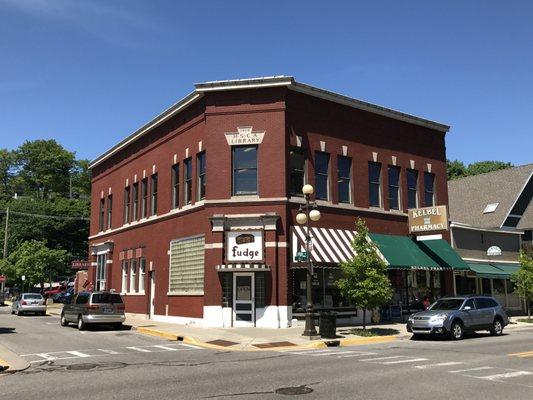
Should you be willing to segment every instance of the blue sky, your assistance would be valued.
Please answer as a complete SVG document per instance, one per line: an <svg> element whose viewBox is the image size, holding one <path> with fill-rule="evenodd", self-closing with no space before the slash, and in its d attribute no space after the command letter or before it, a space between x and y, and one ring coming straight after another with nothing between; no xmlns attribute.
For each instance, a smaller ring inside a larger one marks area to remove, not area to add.
<svg viewBox="0 0 533 400"><path fill-rule="evenodd" d="M29 139L54 138L81 158L92 159L193 89L193 83L202 81L275 75L291 75L300 81L451 125L447 140L447 157L468 162L491 159L521 164L533 162L533 1L452 0L315 2L311 1L209 1L184 2L155 0L0 0L0 147L14 148Z"/></svg>

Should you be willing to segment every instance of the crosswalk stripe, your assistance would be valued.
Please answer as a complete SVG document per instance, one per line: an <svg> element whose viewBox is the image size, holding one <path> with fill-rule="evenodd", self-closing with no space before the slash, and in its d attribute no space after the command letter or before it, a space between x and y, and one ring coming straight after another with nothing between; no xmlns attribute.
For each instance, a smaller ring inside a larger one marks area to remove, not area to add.
<svg viewBox="0 0 533 400"><path fill-rule="evenodd" d="M452 373L457 373L473 371L478 371L482 370L493 369L493 367L485 366L484 367L480 367L464 369L457 370L451 371L448 372Z"/></svg>
<svg viewBox="0 0 533 400"><path fill-rule="evenodd" d="M381 364L387 365L405 363L418 362L422 361L426 361L429 359L425 358L416 358L412 359L400 360L384 362Z"/></svg>
<svg viewBox="0 0 533 400"><path fill-rule="evenodd" d="M71 355L77 356L81 358L91 357L92 356L78 351L66 351L66 353L73 354Z"/></svg>
<svg viewBox="0 0 533 400"><path fill-rule="evenodd" d="M342 354L346 352L342 351L336 351L334 352L323 353L317 354L311 354L311 356L328 356Z"/></svg>
<svg viewBox="0 0 533 400"><path fill-rule="evenodd" d="M119 352L113 350L107 349L96 349L99 351L109 354L113 355L120 354Z"/></svg>
<svg viewBox="0 0 533 400"><path fill-rule="evenodd" d="M190 347L191 348L198 349L202 349L202 347L197 346L189 344L184 343L180 343L180 346Z"/></svg>
<svg viewBox="0 0 533 400"><path fill-rule="evenodd" d="M406 356L389 356L387 357L381 357L373 358L363 359L360 361L374 361L390 359L404 358Z"/></svg>
<svg viewBox="0 0 533 400"><path fill-rule="evenodd" d="M153 347L165 350L171 351L175 351L179 350L178 348L166 347L168 346L160 345L154 345Z"/></svg>
<svg viewBox="0 0 533 400"><path fill-rule="evenodd" d="M515 372L511 372L493 375L480 377L477 378L488 380L495 380L508 378L522 376L529 375L533 375L533 372L525 371L513 371Z"/></svg>
<svg viewBox="0 0 533 400"><path fill-rule="evenodd" d="M373 355L377 354L375 353L369 353L371 352L366 353L362 352L364 353L359 353L343 355L337 356L340 358L344 358L359 357Z"/></svg>
<svg viewBox="0 0 533 400"><path fill-rule="evenodd" d="M446 366L450 366L464 364L463 362L442 362L444 363L431 364L421 365L415 366L415 368L420 369L425 369L437 367Z"/></svg>
<svg viewBox="0 0 533 400"><path fill-rule="evenodd" d="M58 359L57 358L57 357L51 355L46 353L38 353L40 354L36 354L36 355L41 357L49 361Z"/></svg>
<svg viewBox="0 0 533 400"><path fill-rule="evenodd" d="M134 347L125 347L128 349L134 350L140 352L152 352L149 350L144 348Z"/></svg>

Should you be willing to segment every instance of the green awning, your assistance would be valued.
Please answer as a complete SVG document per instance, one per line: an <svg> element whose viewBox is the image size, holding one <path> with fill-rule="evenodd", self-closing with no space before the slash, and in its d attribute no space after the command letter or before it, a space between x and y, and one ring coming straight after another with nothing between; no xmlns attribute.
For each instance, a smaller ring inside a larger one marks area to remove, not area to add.
<svg viewBox="0 0 533 400"><path fill-rule="evenodd" d="M403 236L379 234L370 233L371 240L376 243L380 251L388 263L390 269L404 269L413 268L436 269L441 269L441 266L420 249L409 237Z"/></svg>
<svg viewBox="0 0 533 400"><path fill-rule="evenodd" d="M437 239L435 240L425 240L421 241L419 240L415 241L416 245L424 252L434 260L444 269L463 270L468 270L469 266L465 262L453 248L449 244L449 243L442 239Z"/></svg>
<svg viewBox="0 0 533 400"><path fill-rule="evenodd" d="M477 277L485 278L502 279L506 279L510 276L508 273L490 264L484 263L469 263L468 266L471 271L475 272Z"/></svg>
<svg viewBox="0 0 533 400"><path fill-rule="evenodd" d="M508 279L520 268L520 264L512 264L494 263L468 263L469 269L476 273L477 277L485 278L502 279Z"/></svg>

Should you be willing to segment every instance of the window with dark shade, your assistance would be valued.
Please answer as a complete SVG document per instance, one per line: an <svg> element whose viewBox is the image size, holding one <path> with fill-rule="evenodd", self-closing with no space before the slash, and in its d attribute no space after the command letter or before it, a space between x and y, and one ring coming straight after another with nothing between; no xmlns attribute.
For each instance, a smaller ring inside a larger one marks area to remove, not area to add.
<svg viewBox="0 0 533 400"><path fill-rule="evenodd" d="M124 224L126 224L130 222L130 215L131 203L130 190L131 190L129 186L126 186L124 190L124 201L123 220Z"/></svg>
<svg viewBox="0 0 533 400"><path fill-rule="evenodd" d="M369 182L369 205L373 207L381 207L381 164L374 162L369 162L368 166Z"/></svg>
<svg viewBox="0 0 533 400"><path fill-rule="evenodd" d="M400 168L395 166L388 166L388 192L389 208L395 210L400 210L400 188L399 184L400 172Z"/></svg>
<svg viewBox="0 0 533 400"><path fill-rule="evenodd" d="M157 200L158 188L158 174L156 173L151 176L151 215L156 215L157 213L157 208L158 204Z"/></svg>
<svg viewBox="0 0 533 400"><path fill-rule="evenodd" d="M132 185L132 221L137 221L138 219L138 194L139 196L138 189L138 184L137 182Z"/></svg>
<svg viewBox="0 0 533 400"><path fill-rule="evenodd" d="M112 195L109 195L107 198L107 229L111 229L112 227L112 205L113 207L112 200Z"/></svg>
<svg viewBox="0 0 533 400"><path fill-rule="evenodd" d="M352 161L350 157L344 156L337 156L338 170L338 201L342 203L351 203L351 165Z"/></svg>
<svg viewBox="0 0 533 400"><path fill-rule="evenodd" d="M316 199L323 200L329 200L329 154L324 152L320 152L316 151L315 154L315 187Z"/></svg>
<svg viewBox="0 0 533 400"><path fill-rule="evenodd" d="M410 209L418 207L418 171L411 169L407 169L406 175L407 181L407 192L408 208Z"/></svg>
<svg viewBox="0 0 533 400"><path fill-rule="evenodd" d="M172 166L172 208L174 209L179 207L179 164L176 164Z"/></svg>
<svg viewBox="0 0 533 400"><path fill-rule="evenodd" d="M229 273L221 273L222 287L222 307L233 307L233 274Z"/></svg>
<svg viewBox="0 0 533 400"><path fill-rule="evenodd" d="M147 217L148 207L148 183L147 178L146 178L141 181L141 218L145 218Z"/></svg>
<svg viewBox="0 0 533 400"><path fill-rule="evenodd" d="M266 289L265 276L264 272L257 272L254 277L255 279L255 308L261 308L265 307L266 303Z"/></svg>
<svg viewBox="0 0 533 400"><path fill-rule="evenodd" d="M294 196L303 196L302 189L305 184L305 157L304 152L300 149L291 149L289 153L290 175L290 194Z"/></svg>
<svg viewBox="0 0 533 400"><path fill-rule="evenodd" d="M192 160L193 159L189 158L185 160L184 161L184 204L191 204L192 202Z"/></svg>
<svg viewBox="0 0 533 400"><path fill-rule="evenodd" d="M425 172L424 173L424 206L434 206L435 204L434 181L435 176L433 173Z"/></svg>
<svg viewBox="0 0 533 400"><path fill-rule="evenodd" d="M206 189L206 155L205 151L198 154L197 159L197 199L200 200L205 199Z"/></svg>
<svg viewBox="0 0 533 400"><path fill-rule="evenodd" d="M233 146L232 153L233 151L233 195L253 195L257 194L257 146Z"/></svg>
<svg viewBox="0 0 533 400"><path fill-rule="evenodd" d="M100 201L99 216L99 232L104 231L105 209L105 200L103 197Z"/></svg>

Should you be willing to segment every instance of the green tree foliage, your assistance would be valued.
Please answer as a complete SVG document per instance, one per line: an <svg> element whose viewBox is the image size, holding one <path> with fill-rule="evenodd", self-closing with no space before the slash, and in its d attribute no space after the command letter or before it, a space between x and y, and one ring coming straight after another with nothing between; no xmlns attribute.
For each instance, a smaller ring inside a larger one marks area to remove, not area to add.
<svg viewBox="0 0 533 400"><path fill-rule="evenodd" d="M462 162L458 160L447 160L447 175L449 180L460 178L467 176L471 176L499 170L514 167L511 163L507 162L495 161L481 161L472 163L467 166Z"/></svg>
<svg viewBox="0 0 533 400"><path fill-rule="evenodd" d="M528 312L528 319L531 319L531 305L533 302L533 259L531 255L526 253L525 251L521 251L520 256L520 260L521 266L519 270L510 278L515 283L517 292L522 298L526 300Z"/></svg>
<svg viewBox="0 0 533 400"><path fill-rule="evenodd" d="M89 160L83 159L81 160L76 160L72 172L72 197L75 198L90 199L91 183L91 172L89 169Z"/></svg>
<svg viewBox="0 0 533 400"><path fill-rule="evenodd" d="M342 294L354 304L363 309L363 329L366 329L366 310L373 309L390 301L393 293L391 285L387 275L387 264L378 256L376 244L370 242L368 236L369 232L364 220L358 218L356 221L356 235L352 245L356 255L350 260L341 263L341 268L344 276L338 280L337 284Z"/></svg>
<svg viewBox="0 0 533 400"><path fill-rule="evenodd" d="M48 280L50 275L53 276L64 274L67 269L68 256L67 251L48 248L43 242L33 240L19 243L15 251L9 255L9 257L0 263L0 271L8 276L9 280L8 284L16 284L20 286L22 282L21 278L24 274L26 278L24 284L29 285L42 284Z"/></svg>
<svg viewBox="0 0 533 400"><path fill-rule="evenodd" d="M27 141L18 148L15 153L19 170L18 174L23 180L29 192L39 198L48 198L53 192L64 196L69 194L70 174L75 165L75 160L74 153L66 150L54 140L36 140L34 141Z"/></svg>
<svg viewBox="0 0 533 400"><path fill-rule="evenodd" d="M14 174L15 164L15 157L14 153L6 149L0 149L0 198L7 198L13 195L13 186L12 186Z"/></svg>

